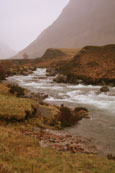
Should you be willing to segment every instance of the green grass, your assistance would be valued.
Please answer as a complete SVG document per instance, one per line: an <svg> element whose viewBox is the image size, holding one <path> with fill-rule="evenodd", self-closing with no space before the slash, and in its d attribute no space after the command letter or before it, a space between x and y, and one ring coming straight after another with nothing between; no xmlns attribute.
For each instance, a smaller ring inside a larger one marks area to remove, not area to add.
<svg viewBox="0 0 115 173"><path fill-rule="evenodd" d="M23 98L19 98L15 96L15 95L10 92L10 88L9 85L1 83L0 84L0 119L10 120L14 119L15 120L23 120L28 117L33 115L37 109L37 105L36 101L32 100L33 99Z"/></svg>
<svg viewBox="0 0 115 173"><path fill-rule="evenodd" d="M37 106L36 102L30 99L20 98L16 98L18 97L12 96L0 95L0 118L2 119L6 119L10 120L11 119L22 120L26 118L26 116L30 116L34 113L37 108Z"/></svg>

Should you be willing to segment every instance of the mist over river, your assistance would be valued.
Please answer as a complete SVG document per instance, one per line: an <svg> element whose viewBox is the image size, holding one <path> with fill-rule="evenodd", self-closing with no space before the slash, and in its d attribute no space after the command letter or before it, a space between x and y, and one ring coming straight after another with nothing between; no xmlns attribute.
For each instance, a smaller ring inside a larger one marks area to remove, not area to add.
<svg viewBox="0 0 115 173"><path fill-rule="evenodd" d="M83 85L76 85L57 83L53 82L54 77L50 77L46 75L46 69L44 69L38 68L38 69L31 74L32 75L24 76L15 76L9 77L6 79L10 82L14 82L21 86L30 90L33 92L38 93L38 92L48 94L48 98L44 100L46 102L57 105L63 104L72 108L74 108L78 106L82 106L86 107L89 111L90 119L85 119L81 120L78 124L73 127L64 129L61 133L65 133L74 135L78 135L83 137L87 137L93 139L96 146L100 147L100 151L104 152L105 153L111 153L115 154L115 86L114 88L110 87L110 91L106 93L99 93L101 86Z"/></svg>

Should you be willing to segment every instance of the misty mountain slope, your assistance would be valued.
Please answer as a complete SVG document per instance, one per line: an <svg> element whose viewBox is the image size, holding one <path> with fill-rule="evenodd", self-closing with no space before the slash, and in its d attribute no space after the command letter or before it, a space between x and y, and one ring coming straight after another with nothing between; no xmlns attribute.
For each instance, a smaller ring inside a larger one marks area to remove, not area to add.
<svg viewBox="0 0 115 173"><path fill-rule="evenodd" d="M15 55L16 53L16 52L6 45L0 42L0 59L6 59L11 57Z"/></svg>
<svg viewBox="0 0 115 173"><path fill-rule="evenodd" d="M88 45L100 45L111 44L115 43L115 1L113 0L70 0L69 4L64 9L59 17L54 23L41 33L39 37L34 41L26 48L17 55L16 58L22 58L25 51L29 56L31 58L40 57L45 51L48 48L58 48L63 47L70 48L75 47L79 48Z"/></svg>

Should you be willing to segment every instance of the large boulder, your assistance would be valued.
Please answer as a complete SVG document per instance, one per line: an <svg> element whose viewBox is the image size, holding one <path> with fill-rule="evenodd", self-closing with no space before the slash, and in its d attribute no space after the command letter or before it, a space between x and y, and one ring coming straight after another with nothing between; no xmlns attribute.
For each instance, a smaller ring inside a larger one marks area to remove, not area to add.
<svg viewBox="0 0 115 173"><path fill-rule="evenodd" d="M73 110L68 107L67 107L63 105L62 105L59 107L51 105L43 105L39 104L38 109L37 116L38 114L39 119L41 119L41 122L46 125L54 128L60 129L62 128L71 126L75 124L79 121L84 118L89 118L88 114L88 110L86 108L78 107Z"/></svg>
<svg viewBox="0 0 115 173"><path fill-rule="evenodd" d="M37 113L39 117L42 117L42 121L44 125L45 124L49 126L53 126L52 127L60 129L61 128L60 115L61 117L60 109L58 107L51 105L39 105L38 108L38 113Z"/></svg>

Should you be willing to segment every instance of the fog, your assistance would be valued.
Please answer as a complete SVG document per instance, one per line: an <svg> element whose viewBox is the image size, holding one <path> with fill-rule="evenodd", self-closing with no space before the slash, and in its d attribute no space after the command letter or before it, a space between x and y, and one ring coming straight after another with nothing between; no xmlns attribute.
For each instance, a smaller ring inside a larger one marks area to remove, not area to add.
<svg viewBox="0 0 115 173"><path fill-rule="evenodd" d="M70 0L0 0L0 42L3 42L8 45L14 50L18 52L24 48L34 40L38 37L38 35L54 21L60 14L62 10L67 4Z"/></svg>

